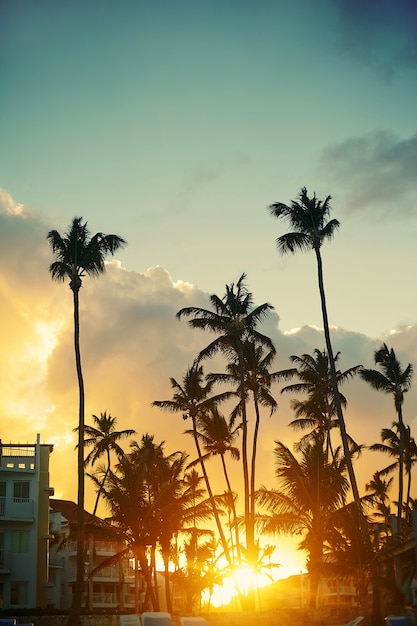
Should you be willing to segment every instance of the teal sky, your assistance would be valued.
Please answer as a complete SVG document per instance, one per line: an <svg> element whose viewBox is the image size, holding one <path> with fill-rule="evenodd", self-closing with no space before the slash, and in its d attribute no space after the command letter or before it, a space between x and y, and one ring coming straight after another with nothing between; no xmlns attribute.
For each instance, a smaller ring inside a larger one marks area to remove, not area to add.
<svg viewBox="0 0 417 626"><path fill-rule="evenodd" d="M375 336L400 324L413 321L415 300L399 267L415 262L413 250L416 233L417 109L417 11L414 2L323 0L316 2L178 1L70 2L1 1L1 35L0 184L19 202L40 212L50 224L63 229L74 215L83 215L95 230L120 233L130 241L121 261L129 269L140 272L158 264L168 270L174 279L190 282L212 293L245 272L258 300L271 300L279 313L284 331L305 324L320 324L313 259L279 259L273 241L285 228L268 215L266 208L273 201L290 202L304 185L321 196L332 195L334 212L343 226L325 257L332 322ZM366 298L366 312L349 305L359 298ZM395 303L386 304L387 282Z"/></svg>

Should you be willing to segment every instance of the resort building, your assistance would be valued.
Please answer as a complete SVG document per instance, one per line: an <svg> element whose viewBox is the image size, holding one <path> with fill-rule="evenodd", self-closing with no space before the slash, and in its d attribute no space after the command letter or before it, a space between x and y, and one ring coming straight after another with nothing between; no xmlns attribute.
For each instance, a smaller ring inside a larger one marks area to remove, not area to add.
<svg viewBox="0 0 417 626"><path fill-rule="evenodd" d="M108 523L85 511L84 515L86 540L84 588L83 593L83 606L91 610L98 609L133 609L135 605L135 581L132 557L126 556L117 562L106 563L125 548L124 543L118 539L114 528ZM77 546L77 506L73 501L50 499L50 523L54 541L51 545L50 564L51 574L50 579L53 583L49 589L48 606L65 609L71 607L76 578Z"/></svg>
<svg viewBox="0 0 417 626"><path fill-rule="evenodd" d="M34 607L46 607L49 581L49 544L51 537L49 527L49 498L54 492L49 483L49 458L54 446L40 443L39 433L34 444L3 444L0 439L0 600L2 609Z"/></svg>

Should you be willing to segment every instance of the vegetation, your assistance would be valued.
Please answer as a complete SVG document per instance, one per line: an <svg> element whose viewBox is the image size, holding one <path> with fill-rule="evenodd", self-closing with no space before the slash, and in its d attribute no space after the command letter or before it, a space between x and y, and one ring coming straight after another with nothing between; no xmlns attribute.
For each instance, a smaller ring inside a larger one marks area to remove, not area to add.
<svg viewBox="0 0 417 626"><path fill-rule="evenodd" d="M110 523L124 542L123 550L111 559L134 558L136 577L136 611L160 609L156 575L158 556L163 560L167 609L172 610L172 590L179 584L186 594L188 612L198 610L204 590L209 594L222 577L246 565L259 572L274 549L264 541L275 534L294 533L300 536L299 548L306 553L310 584L310 607L315 608L320 580L326 576L349 577L355 579L362 610L369 613L367 602L369 589L373 592L372 623L380 622L382 606L381 588L385 602L404 599L400 588L407 576L408 542L412 532L412 512L417 506L411 495L412 468L417 460L417 448L409 426L403 424L403 397L411 385L413 369L411 363L403 370L393 350L384 345L374 353L377 370L365 369L361 364L340 370L340 352L333 352L325 297L321 245L332 237L341 224L330 216L330 195L322 202L302 189L298 200L288 206L278 202L269 207L272 214L287 221L292 231L277 238L278 249L283 253L314 249L323 321L325 346L316 348L312 354L291 355L288 369L273 370L276 348L260 326L273 307L268 303L256 306L243 273L236 283L226 284L224 296L210 295L208 309L195 306L183 308L176 314L179 320L187 318L190 327L211 332L214 339L201 349L181 379L170 378L172 398L153 401L153 407L178 415L190 425L184 433L193 437L195 454L191 457L182 449L167 454L164 442L155 442L153 434L143 434L139 442L130 440L127 451L121 443L136 434L133 429L116 430L117 419L106 412L93 416L93 426L84 425L84 395L80 356L78 297L82 276L102 273L105 253L112 253L125 242L116 236L90 235L77 217L63 240L54 230L48 236L57 259L50 269L53 278L62 279L69 277L74 296L74 340L80 396L78 460L79 512L84 508L84 467L93 470L89 474L97 490L94 513L100 498L107 509ZM339 389L358 374L375 389L393 395L397 419L390 428L381 428L381 443L373 443L369 449L387 454L393 462L373 473L360 495L353 464L365 447L347 432L344 414L349 402ZM293 416L288 425L302 435L291 450L279 436L275 442L275 477L268 486L257 486L258 442L264 416L270 417L278 410L278 393L290 394ZM241 464L243 493L232 484L230 468L233 463ZM203 368L215 354L223 357L223 371L205 373ZM214 458L221 465L224 489L215 480ZM392 503L393 473L398 477L398 501ZM251 606L242 587L238 591L243 607ZM396 525L392 525L391 504L397 504ZM83 546L81 512L78 541ZM78 584L76 602L80 602L81 588ZM107 464L95 466L104 457ZM84 459L84 448L91 448Z"/></svg>
<svg viewBox="0 0 417 626"><path fill-rule="evenodd" d="M47 238L51 246L55 259L49 268L52 279L63 282L67 278L73 294L74 328L74 346L76 367L79 389L78 444L78 532L77 573L72 612L69 622L77 625L79 621L84 573L84 447L84 416L85 408L84 385L81 362L80 341L79 295L84 276L97 277L105 272L105 259L108 254L112 255L127 242L117 235L106 235L100 232L91 237L86 223L82 224L82 217L75 217L65 235L61 236L56 230L52 230L48 233Z"/></svg>

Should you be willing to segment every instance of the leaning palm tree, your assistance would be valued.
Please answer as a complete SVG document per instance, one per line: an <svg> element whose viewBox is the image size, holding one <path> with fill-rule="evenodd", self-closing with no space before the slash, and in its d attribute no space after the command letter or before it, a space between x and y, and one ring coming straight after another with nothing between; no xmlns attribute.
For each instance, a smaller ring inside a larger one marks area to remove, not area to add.
<svg viewBox="0 0 417 626"><path fill-rule="evenodd" d="M240 411L242 419L242 458L244 489L244 504L247 550L248 555L255 554L254 528L252 517L250 513L250 489L247 444L248 433L246 409L245 369L243 346L246 340L253 340L275 353L275 348L271 339L258 331L257 326L273 308L271 304L267 303L255 307L253 303L253 295L248 290L245 283L246 276L244 272L235 284L226 285L226 292L223 299L213 293L210 297L211 310L199 307L186 307L177 312L177 318L188 317L189 326L216 333L217 337L207 346L201 350L197 358L199 360L210 357L218 352L222 353L231 361L237 356L239 366L241 402Z"/></svg>
<svg viewBox="0 0 417 626"><path fill-rule="evenodd" d="M205 381L202 365L195 363L186 371L181 384L171 377L170 382L174 392L171 400L153 401L152 405L174 413L181 413L184 420L190 419L192 424L192 432L197 453L197 459L200 464L212 507L213 513L226 559L230 565L232 561L215 500L202 453L197 428L197 424L200 417L205 415L219 403L230 396L232 392L227 392L213 396L214 381Z"/></svg>
<svg viewBox="0 0 417 626"><path fill-rule="evenodd" d="M397 529L400 533L403 502L404 451L405 437L405 432L403 420L402 408L404 400L404 394L410 389L413 375L413 366L409 363L404 370L393 349L390 350L384 342L381 347L375 351L374 356L375 364L379 366L381 370L363 368L360 372L361 378L368 383L374 389L390 395L394 398L394 404L398 419L399 433L400 437L399 446L398 483L398 496Z"/></svg>
<svg viewBox="0 0 417 626"><path fill-rule="evenodd" d="M240 547L235 500L235 495L232 489L226 462L225 457L228 452L232 458L239 461L240 455L239 449L234 444L241 428L241 424L235 427L229 422L229 424L225 418L219 411L217 407L213 407L209 412L200 415L198 419L198 424L197 437L201 442L206 452L203 458L205 459L214 456L220 456L224 476L227 487L228 499L232 513L237 557L240 563ZM199 458L188 466L191 467L197 463ZM186 433L194 435L193 431L187 430Z"/></svg>
<svg viewBox="0 0 417 626"><path fill-rule="evenodd" d="M115 234L106 235L100 232L91 237L86 223L82 224L82 217L75 217L67 231L62 237L57 230L49 231L47 238L51 246L55 259L49 268L52 279L62 282L69 278L69 285L73 295L74 327L74 348L79 391L78 442L78 494L77 498L78 508L78 520L77 575L71 615L69 621L74 624L78 623L81 609L83 578L84 574L84 523L83 519L84 509L84 409L85 404L84 391L84 384L81 364L80 343L79 294L82 284L82 279L86 276L95 277L99 276L105 272L105 259L108 254L112 255L127 242Z"/></svg>
<svg viewBox="0 0 417 626"><path fill-rule="evenodd" d="M314 250L316 256L319 288L326 346L329 362L336 410L351 487L359 515L361 515L361 506L356 477L354 472L339 392L335 362L331 340L326 302L321 251L321 246L325 240L331 240L341 223L336 218L329 219L331 208L330 204L331 196L327 196L324 201L317 200L315 193L312 198L308 196L306 187L303 187L299 195L299 201L292 201L291 206L278 202L270 205L269 210L273 216L287 221L292 231L277 238L277 248L283 254L290 252Z"/></svg>
<svg viewBox="0 0 417 626"><path fill-rule="evenodd" d="M118 442L136 434L136 431L132 429L127 429L120 431L116 430L117 417L113 417L105 411L101 413L99 417L93 414L94 427L85 423L84 431L85 435L84 444L85 447L92 447L92 449L86 457L84 462L87 467L90 463L92 467L104 454L106 456L107 464L101 481L99 486L93 511L94 516L96 513L103 486L105 482L111 466L111 452L115 453L118 459L122 457L124 452Z"/></svg>

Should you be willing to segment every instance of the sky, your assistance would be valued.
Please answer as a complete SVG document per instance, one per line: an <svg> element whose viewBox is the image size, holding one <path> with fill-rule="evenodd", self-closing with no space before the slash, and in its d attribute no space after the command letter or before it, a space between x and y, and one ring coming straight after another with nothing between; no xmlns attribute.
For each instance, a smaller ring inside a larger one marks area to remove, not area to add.
<svg viewBox="0 0 417 626"><path fill-rule="evenodd" d="M289 203L303 186L322 199L331 194L332 215L342 223L339 232L323 248L326 295L334 345L343 369L359 364L372 368L374 351L385 341L405 365L417 362L417 298L415 284L417 217L417 7L412 0L327 0L191 2L187 0L58 2L50 0L0 0L0 295L1 317L0 408L2 441L34 442L38 431L43 441L54 444L50 478L58 497L76 499L74 432L77 421L77 388L72 343L72 297L67 285L53 283L47 271L52 258L45 236L51 228L64 232L75 215L87 219L91 232L117 233L128 241L99 280L85 280L81 294L81 344L86 390L86 416L106 411L118 417L118 425L165 441L166 450L193 449L181 419L151 407L152 400L171 398L170 377L180 380L196 354L212 338L175 319L176 311L185 306L207 306L209 294L221 295L244 271L256 304L269 301L275 309L261 329L273 339L277 349L276 370L290 366L288 356L324 348L314 254L279 256L275 241L287 228L269 214L268 207L274 201ZM392 401L355 380L343 391L348 398L347 427L354 438L368 445L379 440L380 430L394 421ZM259 483L274 487L273 440L295 441L288 401L276 388L279 412L262 420ZM358 463L361 492L380 461L370 451ZM413 427L416 420L417 391L413 388L405 399L404 420Z"/></svg>

